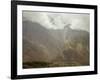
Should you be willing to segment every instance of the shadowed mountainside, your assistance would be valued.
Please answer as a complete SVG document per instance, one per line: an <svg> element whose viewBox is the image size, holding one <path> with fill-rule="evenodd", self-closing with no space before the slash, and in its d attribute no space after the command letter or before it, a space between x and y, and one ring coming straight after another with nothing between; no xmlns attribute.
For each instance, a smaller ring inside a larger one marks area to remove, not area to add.
<svg viewBox="0 0 100 80"><path fill-rule="evenodd" d="M61 60L63 59L63 54L61 54L61 48L56 40L53 36L51 36L48 30L40 25L40 24L34 22L28 21L24 21L23 24L23 48L24 54L23 52L24 56L23 54L23 60L24 62L29 61L41 61L42 57L44 58L44 61L48 61L48 62L52 61L52 60L57 58L58 56L60 61ZM45 57L45 58L43 57L44 55ZM36 50L37 48L37 52Z"/></svg>

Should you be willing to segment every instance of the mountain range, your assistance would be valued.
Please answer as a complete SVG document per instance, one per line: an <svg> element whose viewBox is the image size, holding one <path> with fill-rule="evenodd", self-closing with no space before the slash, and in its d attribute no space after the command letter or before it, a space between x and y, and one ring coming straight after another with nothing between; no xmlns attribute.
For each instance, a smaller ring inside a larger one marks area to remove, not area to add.
<svg viewBox="0 0 100 80"><path fill-rule="evenodd" d="M50 63L49 66L51 66L51 67L55 65L56 66L65 66L69 65L67 66L76 65L89 65L89 32L81 30L78 30L72 29L69 27L65 29L66 28L62 29L48 29L44 27L40 24L36 22L32 22L32 21L27 20L22 22L23 24L23 63L39 62L43 62ZM25 65L27 65L26 63ZM29 65L28 66L29 68Z"/></svg>

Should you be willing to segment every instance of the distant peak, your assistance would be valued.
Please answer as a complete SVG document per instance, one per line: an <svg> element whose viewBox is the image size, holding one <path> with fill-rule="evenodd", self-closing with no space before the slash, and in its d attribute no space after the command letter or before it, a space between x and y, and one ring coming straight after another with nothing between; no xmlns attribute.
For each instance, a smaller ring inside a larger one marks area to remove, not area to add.
<svg viewBox="0 0 100 80"><path fill-rule="evenodd" d="M70 25L71 27L71 24L68 24L64 26L64 29L69 30L71 29Z"/></svg>

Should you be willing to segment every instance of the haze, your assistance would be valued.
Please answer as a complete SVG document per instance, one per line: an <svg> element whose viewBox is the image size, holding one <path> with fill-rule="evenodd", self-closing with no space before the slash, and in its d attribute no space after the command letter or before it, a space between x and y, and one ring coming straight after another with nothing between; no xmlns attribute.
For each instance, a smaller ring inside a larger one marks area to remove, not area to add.
<svg viewBox="0 0 100 80"><path fill-rule="evenodd" d="M41 12L27 11L23 11L22 18L23 16L23 21L28 20L33 21L31 22L36 22L40 23L43 27L50 29L63 29L65 25L70 24L72 25L70 27L73 29L84 30L89 32L90 20L90 15L88 14L84 14L70 13L61 13L47 12Z"/></svg>

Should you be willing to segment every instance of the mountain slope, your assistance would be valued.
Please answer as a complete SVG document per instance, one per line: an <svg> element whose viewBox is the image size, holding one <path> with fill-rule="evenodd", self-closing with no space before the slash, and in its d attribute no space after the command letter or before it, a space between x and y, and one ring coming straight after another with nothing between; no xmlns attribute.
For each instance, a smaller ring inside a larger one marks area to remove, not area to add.
<svg viewBox="0 0 100 80"><path fill-rule="evenodd" d="M57 59L57 57L59 57L58 60L62 60L63 59L63 55L61 53L61 49L56 39L52 36L51 35L47 29L43 27L38 23L29 21L23 21L23 41L24 43L22 44L27 44L29 43L28 47L25 45L23 45L23 49L24 53L23 52L24 56L23 61L28 61L30 60L24 57L30 56L34 56L34 58L31 57L30 61L35 61L35 58L37 58L37 61L41 61L41 58L39 58L45 56L43 55L47 55L50 56L45 59L44 57L44 59L45 61L49 61L49 62L55 59ZM39 49L35 52L34 49L30 49L32 50L29 52L28 53L28 48L31 47L36 48L33 46L38 46L37 48ZM38 52L42 54L37 55L38 53L37 51L41 51L40 52ZM29 53L32 52L31 54Z"/></svg>
<svg viewBox="0 0 100 80"><path fill-rule="evenodd" d="M81 30L79 30L71 29L70 27L67 29L63 28L65 29L48 29L44 27L38 23L30 21L26 20L28 21L23 21L23 62L29 64L35 65L30 67L39 67L38 65L45 67L50 66L50 67L55 66L74 66L89 65L89 32Z"/></svg>

